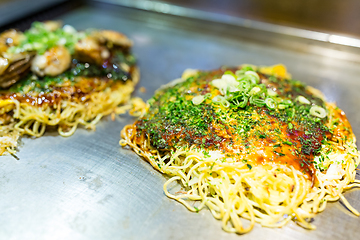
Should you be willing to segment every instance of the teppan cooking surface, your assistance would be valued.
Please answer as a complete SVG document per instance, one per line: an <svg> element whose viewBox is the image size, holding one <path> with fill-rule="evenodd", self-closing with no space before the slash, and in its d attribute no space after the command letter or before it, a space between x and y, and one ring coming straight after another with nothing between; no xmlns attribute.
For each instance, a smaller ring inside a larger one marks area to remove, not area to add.
<svg viewBox="0 0 360 240"><path fill-rule="evenodd" d="M0 239L241 239L356 239L360 218L353 215L339 202L329 204L325 211L317 215L314 222L318 229L311 231L301 228L293 222L282 228L264 228L257 224L251 232L242 236L226 233L221 228L221 222L213 218L208 210L203 210L198 213L192 213L179 203L166 197L163 192L163 185L167 178L155 170L146 162L130 150L119 146L120 130L127 124L131 123L136 119L127 115L121 115L113 121L107 116L97 126L96 131L78 130L72 137L64 138L51 132L38 139L23 137L17 154L18 160L11 156L3 156L0 160ZM146 87L146 93L136 90L135 95L147 101L161 85L181 76L182 71L188 68L205 69L214 69L224 65L232 66L246 63L261 65L285 64L293 77L323 91L330 101L335 101L347 114L356 135L360 138L360 63L346 60L346 53L341 61L337 56L332 57L328 54L320 54L312 52L310 47L304 50L286 47L287 38L281 35L266 44L266 33L257 32L258 36L264 35L263 41L254 41L241 35L242 29L234 26L181 17L110 5L106 7L90 4L72 10L58 17L66 24L72 24L76 29L101 28L117 30L127 34L134 42L133 51L136 55L141 72L141 80L138 87ZM355 209L360 209L360 191L353 190L344 195ZM272 41L277 38L281 44ZM327 51L326 45L322 50Z"/></svg>

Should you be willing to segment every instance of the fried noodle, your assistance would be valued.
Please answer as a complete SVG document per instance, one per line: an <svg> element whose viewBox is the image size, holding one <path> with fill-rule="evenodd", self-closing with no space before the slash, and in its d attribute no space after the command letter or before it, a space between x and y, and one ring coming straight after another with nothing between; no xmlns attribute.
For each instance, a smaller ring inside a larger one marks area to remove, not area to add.
<svg viewBox="0 0 360 240"><path fill-rule="evenodd" d="M205 155L202 149L194 145L185 144L180 147L176 146L170 150L158 149L152 146L150 137L138 131L136 124L124 126L121 135L120 146L128 145L139 155L146 159L154 168L170 177L163 186L165 195L181 203L192 212L197 212L204 208L209 209L213 217L221 221L223 230L228 232L242 234L250 231L256 222L266 227L281 227L293 220L301 226L308 229L315 229L315 225L311 223L314 216L326 208L327 202L341 199L347 208L359 217L358 211L353 208L343 196L343 192L355 187L360 187L360 181L355 179L356 167L359 163L359 153L356 147L354 134L350 134L346 142L341 142L341 136L332 139L332 145L321 150L321 154L327 154L329 148L335 149L328 157L329 166L327 171L315 170L316 179L313 183L304 173L290 164L269 163L253 165L250 169L248 164L238 160L234 157L228 157L224 160L215 154ZM334 104L327 103L330 118L337 118L339 111ZM178 182L186 190L173 193L170 190L173 182Z"/></svg>
<svg viewBox="0 0 360 240"><path fill-rule="evenodd" d="M36 137L40 137L44 134L47 127L56 127L59 134L64 137L71 136L76 130L78 126L82 126L88 129L95 130L95 126L100 120L104 116L111 114L121 114L140 104L136 101L129 101L135 85L139 78L137 70L134 72L133 81L128 81L124 82L118 81L108 85L106 84L99 89L91 92L87 94L86 100L82 101L74 98L70 95L60 96L61 100L57 101L56 104L30 104L28 100L12 98L0 99L1 110L5 112L3 118L11 118L10 122L1 124L0 135L1 148L0 155L7 152L11 154L15 153L18 139L22 135L27 135Z"/></svg>

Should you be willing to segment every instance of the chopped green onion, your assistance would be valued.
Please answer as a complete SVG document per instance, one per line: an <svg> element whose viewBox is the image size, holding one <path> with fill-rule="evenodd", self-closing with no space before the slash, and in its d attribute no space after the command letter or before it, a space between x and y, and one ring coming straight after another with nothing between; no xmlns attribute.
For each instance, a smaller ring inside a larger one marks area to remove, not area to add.
<svg viewBox="0 0 360 240"><path fill-rule="evenodd" d="M241 69L241 71L245 72L248 71L253 71L255 70L251 67L253 66L248 65L244 65Z"/></svg>
<svg viewBox="0 0 360 240"><path fill-rule="evenodd" d="M265 105L265 101L257 96L251 96L250 99L250 103L252 104L256 104L254 105L260 106L260 107Z"/></svg>
<svg viewBox="0 0 360 240"><path fill-rule="evenodd" d="M306 98L300 95L296 98L297 101L303 104L310 104L311 102Z"/></svg>
<svg viewBox="0 0 360 240"><path fill-rule="evenodd" d="M310 112L311 115L319 118L323 118L326 117L326 110L323 108L319 106L315 105L311 107L309 112Z"/></svg>
<svg viewBox="0 0 360 240"><path fill-rule="evenodd" d="M230 106L229 100L228 102L226 99L222 99L224 100L219 103L224 107L227 108Z"/></svg>
<svg viewBox="0 0 360 240"><path fill-rule="evenodd" d="M278 109L285 109L287 106L288 105L280 104L278 105Z"/></svg>
<svg viewBox="0 0 360 240"><path fill-rule="evenodd" d="M224 80L229 83L236 81L236 77L235 79L234 74L224 74L221 79Z"/></svg>
<svg viewBox="0 0 360 240"><path fill-rule="evenodd" d="M212 94L211 93L207 93L204 95L205 99L207 99L212 97Z"/></svg>
<svg viewBox="0 0 360 240"><path fill-rule="evenodd" d="M227 89L227 85L226 81L224 81L221 79L216 79L212 81L211 84L217 88L218 88L221 94L224 95L226 94Z"/></svg>
<svg viewBox="0 0 360 240"><path fill-rule="evenodd" d="M220 103L224 97L223 97L219 95L215 96L212 100L213 103Z"/></svg>
<svg viewBox="0 0 360 240"><path fill-rule="evenodd" d="M231 71L227 70L229 71L225 71L224 75L230 75L234 77L236 79L237 76Z"/></svg>
<svg viewBox="0 0 360 240"><path fill-rule="evenodd" d="M215 161L214 161L210 168L210 170L212 170L215 164Z"/></svg>
<svg viewBox="0 0 360 240"><path fill-rule="evenodd" d="M241 78L244 76L247 71L254 71L254 69L250 66L244 66L240 69L242 70L237 70L235 73L235 75Z"/></svg>
<svg viewBox="0 0 360 240"><path fill-rule="evenodd" d="M235 73L236 76L239 77L243 77L243 76L245 72L241 70L237 70Z"/></svg>
<svg viewBox="0 0 360 240"><path fill-rule="evenodd" d="M235 92L239 91L238 84L238 82L234 76L229 74L226 74L222 76L222 80L226 81L227 87L227 89L226 90L230 92ZM225 93L224 95L226 95Z"/></svg>
<svg viewBox="0 0 360 240"><path fill-rule="evenodd" d="M44 23L38 22L34 22L29 30L24 32L24 38L18 46L9 47L8 52L11 53L20 53L26 51L36 51L39 55L43 54L46 50L59 45L65 46L72 54L76 43L79 39L86 37L85 33L77 32L72 26L66 25L62 28L57 29L53 31L49 30Z"/></svg>
<svg viewBox="0 0 360 240"><path fill-rule="evenodd" d="M247 105L248 101L248 97L247 97L243 95L240 95L233 97L231 100L232 103L237 106L241 108L243 108Z"/></svg>
<svg viewBox="0 0 360 240"><path fill-rule="evenodd" d="M266 106L271 109L277 108L276 107L276 102L271 98L266 98L265 101Z"/></svg>
<svg viewBox="0 0 360 240"><path fill-rule="evenodd" d="M277 95L277 93L271 89L267 89L267 95L273 97Z"/></svg>
<svg viewBox="0 0 360 240"><path fill-rule="evenodd" d="M216 95L218 96L215 96L212 100L213 103L218 103L222 105L223 107L228 108L230 106L230 102L228 101L222 96Z"/></svg>
<svg viewBox="0 0 360 240"><path fill-rule="evenodd" d="M292 106L293 104L293 102L291 100L287 99L288 100L284 100L283 99L282 104L289 106Z"/></svg>
<svg viewBox="0 0 360 240"><path fill-rule="evenodd" d="M222 79L216 79L211 82L214 87L218 88L222 95L227 95L227 92L235 92L239 91L238 87L238 82L234 76L230 74L225 74L220 78Z"/></svg>
<svg viewBox="0 0 360 240"><path fill-rule="evenodd" d="M202 95L197 95L199 96L195 96L192 100L192 101L194 105L198 105L202 103L205 99L206 98Z"/></svg>
<svg viewBox="0 0 360 240"><path fill-rule="evenodd" d="M249 77L251 81L255 84L258 84L260 80L260 78L258 74L256 72L252 71L246 71L245 74L245 76Z"/></svg>
<svg viewBox="0 0 360 240"><path fill-rule="evenodd" d="M250 82L249 81L249 80L243 78L241 81L240 79L239 86L241 92L245 92L245 93L249 91L251 86Z"/></svg>
<svg viewBox="0 0 360 240"><path fill-rule="evenodd" d="M252 88L249 93L249 95L254 95L261 91L261 89L257 86L253 88Z"/></svg>

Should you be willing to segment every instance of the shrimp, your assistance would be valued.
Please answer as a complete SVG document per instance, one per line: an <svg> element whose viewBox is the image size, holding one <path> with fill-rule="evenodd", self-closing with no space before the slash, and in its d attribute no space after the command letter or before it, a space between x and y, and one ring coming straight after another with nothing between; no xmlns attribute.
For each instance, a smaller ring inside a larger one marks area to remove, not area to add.
<svg viewBox="0 0 360 240"><path fill-rule="evenodd" d="M62 46L57 46L48 50L42 55L36 55L32 62L31 66L31 70L39 76L41 76L41 77L46 75L50 76L54 76L58 75L62 73L70 67L71 61L71 57L70 53L66 47Z"/></svg>

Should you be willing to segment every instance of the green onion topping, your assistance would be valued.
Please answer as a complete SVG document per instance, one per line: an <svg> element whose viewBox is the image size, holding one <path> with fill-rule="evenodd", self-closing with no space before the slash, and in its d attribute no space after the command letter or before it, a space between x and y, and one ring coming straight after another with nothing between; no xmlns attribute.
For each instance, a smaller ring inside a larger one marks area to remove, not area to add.
<svg viewBox="0 0 360 240"><path fill-rule="evenodd" d="M311 115L319 118L323 118L326 117L326 110L323 108L316 105L311 107L309 112L310 112Z"/></svg>

